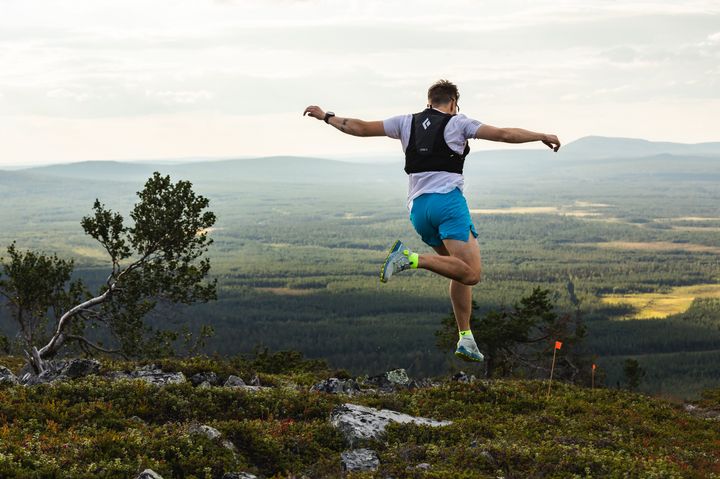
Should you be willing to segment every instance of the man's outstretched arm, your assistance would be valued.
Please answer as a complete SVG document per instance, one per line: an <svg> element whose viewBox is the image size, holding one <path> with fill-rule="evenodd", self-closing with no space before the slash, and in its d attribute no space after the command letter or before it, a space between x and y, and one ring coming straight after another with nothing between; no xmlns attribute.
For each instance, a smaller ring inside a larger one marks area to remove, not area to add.
<svg viewBox="0 0 720 479"><path fill-rule="evenodd" d="M329 118L328 123L337 129L344 133L355 136L367 137L374 136L385 136L383 121L365 121L356 119L333 116ZM312 105L306 108L303 115L308 115L319 120L324 120L325 116L325 112L320 107Z"/></svg>
<svg viewBox="0 0 720 479"><path fill-rule="evenodd" d="M548 134L538 133L518 128L499 128L486 124L482 124L478 129L474 138L510 143L523 143L537 141L541 141L547 146L557 152L561 145L557 136Z"/></svg>

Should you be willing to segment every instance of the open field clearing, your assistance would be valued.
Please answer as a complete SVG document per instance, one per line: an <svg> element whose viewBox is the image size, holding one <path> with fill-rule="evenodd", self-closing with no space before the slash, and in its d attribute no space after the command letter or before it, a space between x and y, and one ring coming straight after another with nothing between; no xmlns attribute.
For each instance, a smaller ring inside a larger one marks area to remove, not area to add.
<svg viewBox="0 0 720 479"><path fill-rule="evenodd" d="M535 207L517 207L486 209L470 209L471 214L489 214L496 215L500 214L517 215L550 214L579 217L585 217L600 216L601 213L584 210L576 210L571 207L541 206Z"/></svg>
<svg viewBox="0 0 720 479"><path fill-rule="evenodd" d="M575 246L586 247L592 247L605 249L626 250L649 251L655 252L670 251L681 251L697 253L713 253L720 254L720 247L711 246L689 243L657 242L635 242L612 241L608 242L582 243L576 243Z"/></svg>
<svg viewBox="0 0 720 479"><path fill-rule="evenodd" d="M670 293L646 293L619 295L607 295L602 298L602 302L609 305L629 304L636 310L634 314L622 319L661 319L685 312L695 299L720 298L720 284L706 284L702 285L686 286L673 288Z"/></svg>
<svg viewBox="0 0 720 479"><path fill-rule="evenodd" d="M271 293L276 295L287 296L304 296L316 293L321 290L317 288L312 288L296 289L285 287L261 287L259 288L255 288L256 291L261 292Z"/></svg>

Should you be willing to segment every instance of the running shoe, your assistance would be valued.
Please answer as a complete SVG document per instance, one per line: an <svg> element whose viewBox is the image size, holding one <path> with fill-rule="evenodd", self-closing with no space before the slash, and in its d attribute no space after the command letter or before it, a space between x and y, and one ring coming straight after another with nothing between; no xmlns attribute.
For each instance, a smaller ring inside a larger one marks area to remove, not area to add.
<svg viewBox="0 0 720 479"><path fill-rule="evenodd" d="M392 275L411 268L411 264L408 257L412 252L399 240L397 240L390 249L380 272L380 278L381 282L385 283L391 279Z"/></svg>
<svg viewBox="0 0 720 479"><path fill-rule="evenodd" d="M455 355L459 358L465 361L480 362L484 362L484 356L479 350L473 337L463 337L458 341Z"/></svg>

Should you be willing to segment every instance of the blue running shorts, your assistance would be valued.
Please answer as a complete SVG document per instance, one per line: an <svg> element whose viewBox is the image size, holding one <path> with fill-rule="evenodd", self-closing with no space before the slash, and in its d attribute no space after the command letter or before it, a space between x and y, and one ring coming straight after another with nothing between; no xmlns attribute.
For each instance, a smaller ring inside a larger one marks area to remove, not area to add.
<svg viewBox="0 0 720 479"><path fill-rule="evenodd" d="M472 232L473 237L477 238L478 234L472 222L467 203L461 191L457 188L448 193L429 193L423 194L413 200L413 205L410 215L410 219L415 229L422 238L423 242L432 247L443 245L442 240L449 239L464 241L468 241L468 231Z"/></svg>

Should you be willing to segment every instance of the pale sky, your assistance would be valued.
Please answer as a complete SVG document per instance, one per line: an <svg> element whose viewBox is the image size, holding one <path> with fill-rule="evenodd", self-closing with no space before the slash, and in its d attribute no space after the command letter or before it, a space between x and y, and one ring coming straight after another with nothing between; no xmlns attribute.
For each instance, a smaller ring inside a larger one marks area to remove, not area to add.
<svg viewBox="0 0 720 479"><path fill-rule="evenodd" d="M402 155L398 141L384 138L360 139L343 135L325 124L300 115L306 106L313 103L344 116L373 120L424 109L428 86L441 77L459 84L461 112L485 123L557 134L564 143L588 135L620 136L689 143L720 140L720 1L493 0L489 1L219 0L0 0L0 165L28 165L90 160L297 155L328 157L370 155ZM497 148L498 144L474 141L473 149Z"/></svg>

